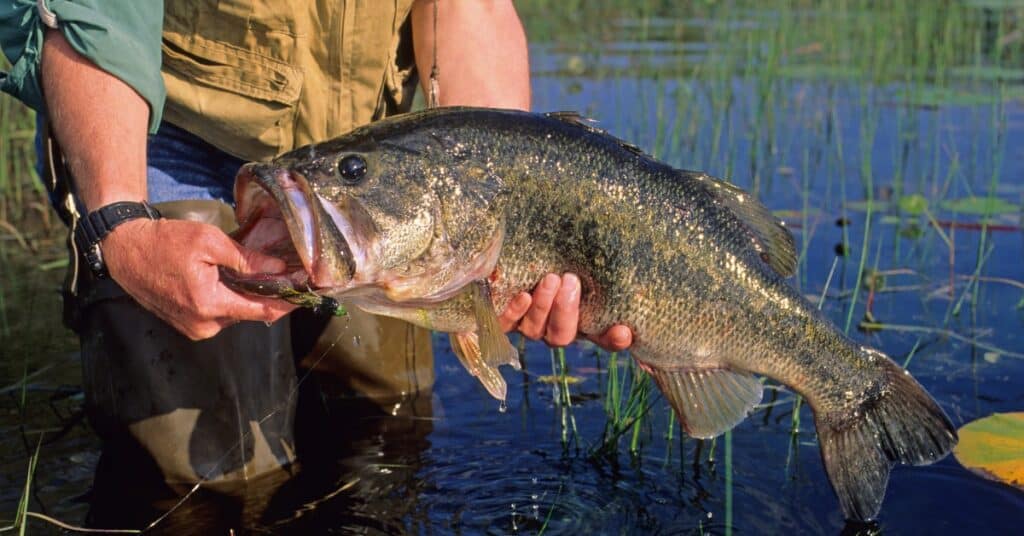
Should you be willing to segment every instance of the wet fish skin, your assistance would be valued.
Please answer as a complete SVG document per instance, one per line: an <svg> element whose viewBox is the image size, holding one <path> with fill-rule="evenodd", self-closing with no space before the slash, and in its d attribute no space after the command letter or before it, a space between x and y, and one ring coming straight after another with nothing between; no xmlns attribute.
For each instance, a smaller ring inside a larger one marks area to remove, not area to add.
<svg viewBox="0 0 1024 536"><path fill-rule="evenodd" d="M702 173L673 169L571 114L547 114L460 108L427 111L378 122L332 141L292 152L269 164L252 165L240 175L237 195L252 194L256 184L282 205L291 201L279 191L306 191L309 206L283 210L286 220L309 209L306 228L289 220L289 229L317 289L361 308L463 336L492 321L473 296L490 295L491 317L521 291L532 289L546 273L574 272L581 277L580 331L597 335L618 322L634 331L633 356L650 372L691 436L716 436L740 422L761 398L761 384L753 373L773 378L805 396L813 410L826 469L848 519L869 519L878 514L891 465L896 462L922 464L942 458L957 440L951 422L920 385L882 353L851 341L785 281L797 265L793 237L758 201L736 187ZM507 350L491 336L479 343L480 357L462 355L477 371L512 362ZM340 175L338 162L352 155L365 161L366 175L354 181ZM339 256L325 250L334 244L348 249ZM504 395L502 380L490 393Z"/></svg>

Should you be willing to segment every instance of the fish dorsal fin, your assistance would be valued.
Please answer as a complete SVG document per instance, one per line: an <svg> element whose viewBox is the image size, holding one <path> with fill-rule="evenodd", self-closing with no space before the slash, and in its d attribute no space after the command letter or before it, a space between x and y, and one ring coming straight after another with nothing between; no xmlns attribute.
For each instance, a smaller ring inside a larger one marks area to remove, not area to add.
<svg viewBox="0 0 1024 536"><path fill-rule="evenodd" d="M450 340L453 351L463 365L470 374L478 379L491 396L498 400L505 401L507 394L507 385L497 368L489 365L483 360L476 332L459 332L450 334Z"/></svg>
<svg viewBox="0 0 1024 536"><path fill-rule="evenodd" d="M613 140L626 150L641 156L646 156L646 153L639 147L624 140L611 135L607 131L596 126L596 120L584 116L578 112L572 111L557 111L544 114L548 117L579 127L589 132L601 135Z"/></svg>
<svg viewBox="0 0 1024 536"><path fill-rule="evenodd" d="M487 280L478 280L473 283L470 290L473 304L473 313L476 319L477 328L476 332L482 360L487 364L495 368L507 364L519 369L519 363L518 352L509 340L502 330L491 297L490 288Z"/></svg>
<svg viewBox="0 0 1024 536"><path fill-rule="evenodd" d="M721 368L698 368L667 370L647 365L648 371L674 409L688 435L698 438L711 438L727 431L743 420L761 399L763 386L752 374Z"/></svg>
<svg viewBox="0 0 1024 536"><path fill-rule="evenodd" d="M752 236L753 247L760 257L780 275L787 277L794 275L797 265L797 254L794 238L782 221L777 218L761 203L753 196L731 183L702 174L700 178L709 184L709 190L716 199L738 217L746 226Z"/></svg>

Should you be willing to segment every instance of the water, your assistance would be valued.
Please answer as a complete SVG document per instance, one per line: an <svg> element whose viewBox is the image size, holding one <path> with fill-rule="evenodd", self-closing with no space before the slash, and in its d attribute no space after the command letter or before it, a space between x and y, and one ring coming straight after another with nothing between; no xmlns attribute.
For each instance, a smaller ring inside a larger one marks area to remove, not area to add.
<svg viewBox="0 0 1024 536"><path fill-rule="evenodd" d="M803 255L795 282L814 303L824 293L823 309L838 325L904 364L940 403L957 426L988 414L1024 409L1023 289L1001 281L1024 281L1020 203L1024 200L1024 110L1017 70L1020 44L1010 38L1021 20L1020 11L950 2L960 20L954 25L922 13L917 27L932 25L930 59L900 49L917 41L867 34L873 26L882 34L900 17L864 9L807 11L801 3L783 11L699 7L677 8L656 5L650 13L611 9L572 17L556 9L549 17L526 17L532 40L534 103L536 110L581 110L599 121L599 125L679 167L706 170L753 191L791 226ZM600 449L608 421L605 396L611 376L629 389L633 372L621 356L612 371L610 358L587 344L566 349L566 373L582 381L569 384L567 409L562 383L541 380L559 373L555 358L543 344L528 343L524 372L504 371L510 399L500 406L459 366L444 337L436 337L438 383L430 395L376 413L338 407L346 421L317 432L323 450L291 481L271 476L226 496L203 490L178 507L157 529L222 533L243 527L270 532L597 533L832 533L872 528L845 525L823 470L810 413L804 404L794 433L793 392L768 388L761 406L726 439L702 442L684 438L656 390L638 429L625 430L612 449ZM145 525L174 504L118 471L106 472L89 497L99 444L75 414L80 404L74 357L39 356L55 366L33 379L24 421L30 431L50 427L56 440L42 447L32 509L82 524L92 501L92 522L121 527ZM896 534L1016 531L1024 514L1024 493L974 476L950 457L932 466L894 469L877 529ZM19 435L18 389L4 391L1 516L11 518L24 483L25 451ZM1016 208L990 218L952 210L943 203L972 196L995 196ZM857 280L862 267L887 275L870 299L872 317L886 329L858 332L869 296ZM21 377L20 361L4 360L5 385ZM913 210L899 199L919 194L928 210ZM845 250L827 287L838 249Z"/></svg>

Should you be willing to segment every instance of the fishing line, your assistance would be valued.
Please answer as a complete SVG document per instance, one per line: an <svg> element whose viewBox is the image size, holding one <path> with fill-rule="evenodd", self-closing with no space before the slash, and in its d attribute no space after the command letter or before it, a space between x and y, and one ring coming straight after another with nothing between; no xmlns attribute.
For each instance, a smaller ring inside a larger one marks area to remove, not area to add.
<svg viewBox="0 0 1024 536"><path fill-rule="evenodd" d="M438 4L439 0L434 0L433 5L433 33L432 37L433 47L432 53L433 57L432 62L432 67L429 79L429 90L428 108L435 108L439 106L439 70L437 58L437 35L438 13Z"/></svg>

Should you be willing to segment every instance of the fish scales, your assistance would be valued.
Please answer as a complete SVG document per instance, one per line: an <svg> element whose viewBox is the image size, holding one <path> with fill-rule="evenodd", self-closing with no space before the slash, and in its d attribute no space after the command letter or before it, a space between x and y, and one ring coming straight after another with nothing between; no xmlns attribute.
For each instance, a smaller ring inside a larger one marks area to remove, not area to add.
<svg viewBox="0 0 1024 536"><path fill-rule="evenodd" d="M733 366L766 375L790 385L798 385L813 404L848 404L847 397L829 395L867 388L878 381L880 362L869 363L852 343L842 344L843 337L773 270L751 252L750 239L736 219L705 193L717 181L701 173L675 170L625 148L607 136L570 123L547 125L534 131L500 120L497 124L455 122L435 129L436 134L466 141L483 140L477 153L504 177L505 187L518 192L506 201L506 241L499 263L505 278L499 309L518 291L531 288L545 273L570 271L582 275L581 330L596 335L616 323L628 324L635 332L634 352L642 354L648 364L670 369L700 365ZM822 344L827 344L832 360L816 357Z"/></svg>
<svg viewBox="0 0 1024 536"><path fill-rule="evenodd" d="M271 163L246 165L236 182L237 214L244 229L269 229L246 220L278 213L291 239L306 273L304 281L292 281L373 313L389 315L452 334L454 353L493 396L504 398L507 387L496 367L519 364L514 350L499 329L496 315L519 292L532 289L546 273L573 272L581 277L580 330L598 335L614 324L625 324L635 332L631 353L652 376L690 435L713 437L740 422L760 400L762 385L754 374L769 377L806 396L814 413L824 464L847 518L866 519L877 515L893 463L925 464L945 456L956 440L954 428L940 408L910 376L882 353L851 341L785 280L795 271L796 253L792 236L764 206L737 187L699 172L674 169L570 113L543 114L450 107L380 121L331 141L284 155ZM264 244L259 236L241 236L242 243ZM287 281L268 288L288 288Z"/></svg>

